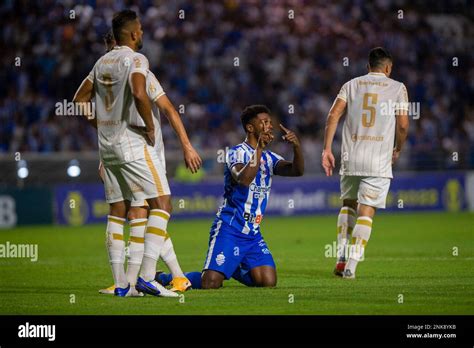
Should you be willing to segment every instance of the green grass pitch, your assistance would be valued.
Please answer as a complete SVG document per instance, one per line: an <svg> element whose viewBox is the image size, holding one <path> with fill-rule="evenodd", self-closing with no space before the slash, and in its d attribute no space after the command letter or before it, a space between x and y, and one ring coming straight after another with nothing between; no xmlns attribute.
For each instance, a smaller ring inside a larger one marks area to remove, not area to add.
<svg viewBox="0 0 474 348"><path fill-rule="evenodd" d="M366 253L366 260L359 264L356 280L343 280L332 275L335 259L325 256L326 246L335 240L336 216L266 218L262 225L262 232L276 261L278 273L278 287L273 289L248 288L233 280L227 281L221 290L192 290L185 293L183 298L159 298L148 296L141 298L119 298L98 294L98 289L111 285L111 273L106 254L104 225L94 225L83 227L63 227L59 226L25 227L0 231L0 243L38 243L38 262L25 259L0 258L0 314L174 314L386 314L474 314L474 215L467 213L407 213L403 214L379 214L374 220L374 228ZM171 221L169 228L183 271L201 270L206 253L211 219L191 221Z"/></svg>

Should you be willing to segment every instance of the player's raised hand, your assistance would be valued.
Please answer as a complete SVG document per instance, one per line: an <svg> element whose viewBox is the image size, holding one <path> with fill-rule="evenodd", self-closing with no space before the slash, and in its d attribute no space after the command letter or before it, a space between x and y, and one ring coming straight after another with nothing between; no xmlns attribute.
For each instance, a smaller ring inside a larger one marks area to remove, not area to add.
<svg viewBox="0 0 474 348"><path fill-rule="evenodd" d="M335 167L335 160L334 156L331 151L326 151L326 150L322 152L322 165L325 171L326 175L326 176L330 176L333 174L333 170Z"/></svg>
<svg viewBox="0 0 474 348"><path fill-rule="evenodd" d="M188 147L183 150L184 154L184 159L186 166L193 174L198 172L202 165L202 160L196 150L191 146L192 147Z"/></svg>
<svg viewBox="0 0 474 348"><path fill-rule="evenodd" d="M292 144L294 146L300 146L300 143L298 138L294 132L288 129L281 124L279 124L279 125L281 129L285 134L282 137L283 140L287 142Z"/></svg>

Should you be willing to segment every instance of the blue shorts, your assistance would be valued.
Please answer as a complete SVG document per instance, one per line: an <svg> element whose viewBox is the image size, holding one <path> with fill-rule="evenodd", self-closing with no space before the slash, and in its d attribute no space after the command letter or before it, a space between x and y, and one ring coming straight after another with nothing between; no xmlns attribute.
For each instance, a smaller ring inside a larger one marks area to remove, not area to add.
<svg viewBox="0 0 474 348"><path fill-rule="evenodd" d="M249 270L256 267L263 266L270 266L276 269L272 254L260 233L254 236L256 238L248 238L247 236L239 237L235 235L235 231L228 231L232 228L222 223L221 228L211 230L211 234L210 238L208 251L203 270L211 270L223 273L226 279L230 279L238 267Z"/></svg>

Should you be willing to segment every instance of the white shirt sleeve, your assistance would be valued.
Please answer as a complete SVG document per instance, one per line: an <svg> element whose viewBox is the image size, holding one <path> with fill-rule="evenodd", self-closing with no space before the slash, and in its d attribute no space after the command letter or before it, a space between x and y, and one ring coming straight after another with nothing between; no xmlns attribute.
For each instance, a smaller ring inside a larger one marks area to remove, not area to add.
<svg viewBox="0 0 474 348"><path fill-rule="evenodd" d="M348 96L349 90L348 92L349 82L346 82L341 88L339 94L338 92L337 98L339 98L347 102Z"/></svg>
<svg viewBox="0 0 474 348"><path fill-rule="evenodd" d="M137 72L143 74L146 78L149 68L149 63L147 59L143 54L137 53L133 56L132 60L131 65L130 75Z"/></svg>
<svg viewBox="0 0 474 348"><path fill-rule="evenodd" d="M397 99L396 110L394 111L408 111L409 107L408 106L408 95L406 87L402 82L401 85Z"/></svg>
<svg viewBox="0 0 474 348"><path fill-rule="evenodd" d="M154 102L159 98L165 94L165 93L161 85L154 74L150 71L149 70L147 77L147 93L151 101Z"/></svg>

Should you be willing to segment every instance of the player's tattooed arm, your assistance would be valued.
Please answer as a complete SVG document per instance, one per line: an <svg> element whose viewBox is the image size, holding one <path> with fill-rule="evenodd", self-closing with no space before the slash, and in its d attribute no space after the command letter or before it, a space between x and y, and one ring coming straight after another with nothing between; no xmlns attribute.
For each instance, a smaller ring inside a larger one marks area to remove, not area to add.
<svg viewBox="0 0 474 348"><path fill-rule="evenodd" d="M192 145L188 137L187 133L180 116L173 105L169 99L166 95L163 95L156 100L156 104L160 111L165 114L169 121L172 127L176 133L180 141L183 151L184 159L186 166L192 173L196 173L200 169L202 165L202 160L197 152Z"/></svg>
<svg viewBox="0 0 474 348"><path fill-rule="evenodd" d="M331 176L335 167L335 160L334 156L332 152L332 145L335 133L340 119L343 115L346 109L347 102L340 98L336 98L336 99L328 114L326 122L325 132L324 137L324 145L322 155L322 165L324 169L327 176Z"/></svg>
<svg viewBox="0 0 474 348"><path fill-rule="evenodd" d="M281 130L285 133L282 137L285 141L293 145L294 156L292 162L283 160L279 161L275 169L275 175L284 176L302 176L304 173L304 158L299 139L297 137L295 133L280 124Z"/></svg>
<svg viewBox="0 0 474 348"><path fill-rule="evenodd" d="M76 92L74 96L73 101L75 103L90 103L94 95L93 82L92 82L87 78L85 78ZM97 128L97 119L91 115L82 115L87 118L88 122L95 128ZM89 110L89 108L83 108L83 110Z"/></svg>
<svg viewBox="0 0 474 348"><path fill-rule="evenodd" d="M143 120L145 124L146 128L144 135L149 145L154 146L155 142L155 130L154 126L150 100L146 91L146 83L145 76L140 73L131 73L131 85L132 93L136 107L140 116Z"/></svg>
<svg viewBox="0 0 474 348"><path fill-rule="evenodd" d="M395 163L399 157L404 144L406 140L408 134L409 122L408 112L403 110L397 112L396 121L396 145L393 151L392 159L392 163Z"/></svg>

